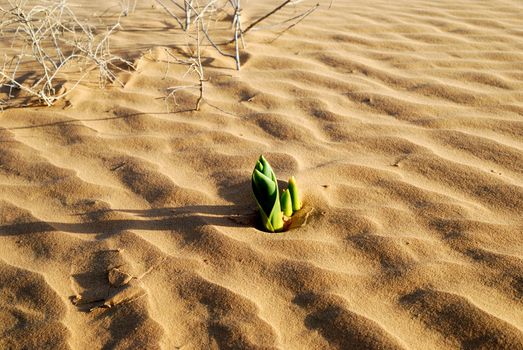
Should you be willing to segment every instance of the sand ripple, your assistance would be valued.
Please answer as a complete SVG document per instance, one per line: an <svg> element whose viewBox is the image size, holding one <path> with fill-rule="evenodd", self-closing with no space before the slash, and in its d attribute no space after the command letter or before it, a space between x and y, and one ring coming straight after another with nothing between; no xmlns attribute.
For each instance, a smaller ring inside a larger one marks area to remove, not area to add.
<svg viewBox="0 0 523 350"><path fill-rule="evenodd" d="M168 75L162 46L143 54L137 71L123 76L125 88L102 91L84 86L75 90L67 104L50 108L13 109L0 114L0 347L4 348L289 349L523 349L523 48L520 1L354 1L336 0L331 11L324 8L272 43L276 33L261 31L251 34L242 72L236 74L231 61L205 51L208 78L206 98L200 113L186 112L197 96L191 92L181 93L169 110L161 97L166 87L182 82L183 68L172 64ZM269 235L255 229L256 213L250 190L250 172L259 153L265 153L282 181L295 174L305 195L306 224L285 234ZM156 20L158 12L144 3L135 14L123 20L124 29L115 39L116 48L129 52L148 46L154 36L159 46L173 45L169 28ZM253 17L260 12L259 3L245 15Z"/></svg>

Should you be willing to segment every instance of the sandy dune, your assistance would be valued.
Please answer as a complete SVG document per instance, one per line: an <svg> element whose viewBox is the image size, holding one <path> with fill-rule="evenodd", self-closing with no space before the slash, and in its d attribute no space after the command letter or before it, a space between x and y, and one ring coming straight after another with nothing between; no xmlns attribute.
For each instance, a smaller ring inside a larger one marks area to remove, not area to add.
<svg viewBox="0 0 523 350"><path fill-rule="evenodd" d="M209 80L201 112L182 112L195 101L195 92L180 92L175 113L169 113L162 97L166 88L181 83L184 67L165 63L165 47L176 45L175 25L145 0L132 15L123 19L123 30L114 36L114 48L137 60L137 71L120 75L126 87L98 90L95 82L83 84L64 102L50 108L8 109L0 115L0 349L210 349L523 349L523 21L523 3L515 0L469 1L364 1L336 0L330 10L324 5L316 13L273 42L278 31L257 31L250 34L241 72L234 71L234 62L210 49L204 51ZM250 187L250 173L260 153L265 154L282 182L294 174L303 191L307 219L303 226L281 234L267 234L254 228L256 213ZM108 2L85 0L85 11L103 11ZM259 16L267 5L253 5L245 14L245 22Z"/></svg>

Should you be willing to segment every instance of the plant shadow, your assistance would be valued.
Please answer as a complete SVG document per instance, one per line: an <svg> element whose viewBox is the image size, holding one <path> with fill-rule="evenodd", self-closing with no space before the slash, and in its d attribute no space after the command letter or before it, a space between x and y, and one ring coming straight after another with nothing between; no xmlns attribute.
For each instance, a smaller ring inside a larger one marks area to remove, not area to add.
<svg viewBox="0 0 523 350"><path fill-rule="evenodd" d="M27 234L58 231L82 234L97 234L103 236L114 234L121 231L131 230L164 231L173 230L189 235L197 226L212 225L224 227L251 227L256 225L256 211L252 209L233 205L194 205L192 206L156 208L143 210L129 209L112 209L91 211L75 215L86 217L102 217L102 219L76 223L70 223L43 221L16 223L0 226L0 236L22 235ZM109 217L114 213L126 214L130 219L103 219L103 217Z"/></svg>

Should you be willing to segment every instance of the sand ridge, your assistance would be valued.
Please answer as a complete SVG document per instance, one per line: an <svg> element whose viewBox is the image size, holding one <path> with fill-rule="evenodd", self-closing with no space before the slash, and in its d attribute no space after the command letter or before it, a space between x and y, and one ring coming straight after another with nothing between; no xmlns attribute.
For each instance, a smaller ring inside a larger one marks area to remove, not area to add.
<svg viewBox="0 0 523 350"><path fill-rule="evenodd" d="M51 108L11 109L0 113L0 348L94 348L198 349L217 348L274 349L523 349L523 49L522 4L517 1L335 1L330 10L325 7L276 40L276 31L252 31L239 74L232 61L207 48L204 53L209 79L201 112L184 111L195 102L196 92L180 92L175 105L163 101L165 88L184 82L184 67L166 63L165 49L177 42L170 22L156 20L162 12L144 1L134 14L121 20L123 29L114 37L114 48L135 58L138 70L120 75L125 87L98 90L95 83L79 86L66 101ZM269 159L283 187L289 176L295 175L304 195L307 224L283 234L270 235L257 230L255 204L250 191L250 173L261 152ZM98 1L80 2L86 11L100 11L105 5ZM262 13L262 4L252 4L244 20Z"/></svg>

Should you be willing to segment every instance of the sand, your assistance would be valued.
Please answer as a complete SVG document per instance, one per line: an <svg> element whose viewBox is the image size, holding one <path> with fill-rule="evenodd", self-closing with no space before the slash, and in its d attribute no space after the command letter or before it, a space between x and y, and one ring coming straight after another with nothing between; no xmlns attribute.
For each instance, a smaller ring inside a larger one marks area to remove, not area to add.
<svg viewBox="0 0 523 350"><path fill-rule="evenodd" d="M180 93L171 114L162 98L166 88L180 83L185 67L165 63L165 47L177 45L174 24L147 1L141 2L135 13L122 20L123 28L113 39L114 49L136 60L137 70L119 75L126 86L99 90L94 82L85 82L56 106L9 109L0 114L0 348L5 349L466 349L523 349L523 21L523 3L515 0L467 1L413 1L336 0L329 11L325 3L312 15L279 38L277 29L249 33L241 72L234 70L234 62L210 49L203 51L207 77L205 99L200 112L182 112L195 101L196 91ZM305 221L286 233L268 234L256 229L256 208L250 186L250 175L260 153L269 160L282 184L294 174L303 193ZM243 16L246 23L260 15L268 5L252 3ZM107 1L84 1L84 10L101 12L108 7Z"/></svg>

